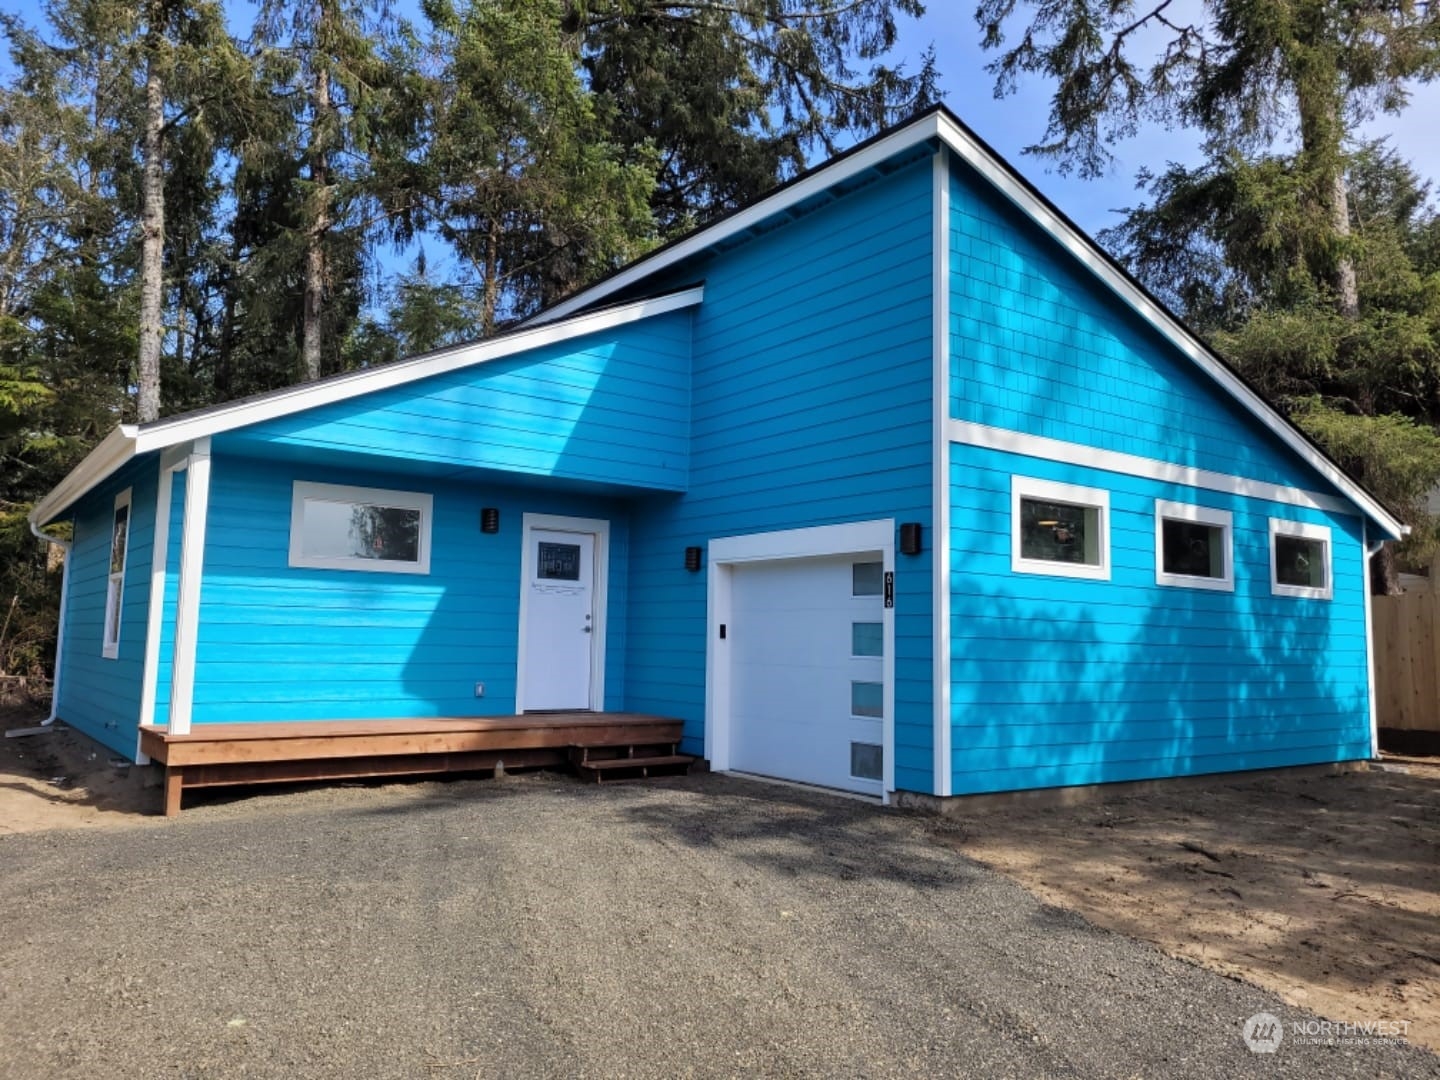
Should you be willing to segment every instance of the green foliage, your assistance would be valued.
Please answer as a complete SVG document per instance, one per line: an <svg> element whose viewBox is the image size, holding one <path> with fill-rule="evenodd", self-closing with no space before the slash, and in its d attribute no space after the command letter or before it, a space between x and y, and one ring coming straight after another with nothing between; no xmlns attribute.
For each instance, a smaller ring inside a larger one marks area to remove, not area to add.
<svg viewBox="0 0 1440 1080"><path fill-rule="evenodd" d="M1360 415L1328 405L1316 396L1292 402L1291 418L1372 491L1412 524L1412 534L1405 543L1405 554L1413 563L1425 565L1440 545L1440 522L1426 510L1426 499L1440 476L1440 436L1434 427L1394 413L1371 416Z"/></svg>
<svg viewBox="0 0 1440 1080"><path fill-rule="evenodd" d="M699 0L679 5L650 0L424 0L419 28L394 17L386 0L260 0L255 27L227 27L222 0L40 0L43 28L0 13L11 73L0 89L0 610L18 595L17 619L0 647L0 664L27 669L52 654L56 577L25 525L25 512L119 422L134 421L141 309L143 156L146 77L157 76L163 89L164 216L160 377L162 415L291 384L302 372L360 368L473 338L599 276L673 233L761 193L843 134L862 134L935 97L931 64L910 76L885 65L898 16L919 14L919 0ZM382 255L384 243L443 248L450 275L391 271ZM318 311L305 309L318 270Z"/></svg>

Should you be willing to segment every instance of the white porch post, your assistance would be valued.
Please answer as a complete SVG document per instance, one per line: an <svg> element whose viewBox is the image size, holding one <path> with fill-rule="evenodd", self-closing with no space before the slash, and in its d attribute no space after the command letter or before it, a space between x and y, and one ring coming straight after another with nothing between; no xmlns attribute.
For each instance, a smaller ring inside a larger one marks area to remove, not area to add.
<svg viewBox="0 0 1440 1080"><path fill-rule="evenodd" d="M189 734L193 703L195 668L211 464L210 441L207 437L196 440L186 471L186 497L183 519L172 676L172 691L167 732L173 735Z"/></svg>

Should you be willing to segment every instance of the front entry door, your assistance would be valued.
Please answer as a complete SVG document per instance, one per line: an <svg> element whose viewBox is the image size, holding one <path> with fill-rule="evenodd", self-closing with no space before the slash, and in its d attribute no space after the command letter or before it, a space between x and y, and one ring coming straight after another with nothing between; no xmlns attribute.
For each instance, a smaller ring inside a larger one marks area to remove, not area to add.
<svg viewBox="0 0 1440 1080"><path fill-rule="evenodd" d="M520 643L525 655L521 702L525 711L554 710L583 710L591 708L595 630L595 534L534 528L525 530L526 549L523 564L526 612L524 640Z"/></svg>

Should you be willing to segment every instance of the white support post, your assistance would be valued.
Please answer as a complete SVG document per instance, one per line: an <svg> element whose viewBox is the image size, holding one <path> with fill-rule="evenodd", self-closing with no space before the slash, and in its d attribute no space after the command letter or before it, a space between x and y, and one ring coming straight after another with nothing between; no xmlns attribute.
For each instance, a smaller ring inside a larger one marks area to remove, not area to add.
<svg viewBox="0 0 1440 1080"><path fill-rule="evenodd" d="M186 495L182 532L179 585L176 618L171 700L167 732L172 735L189 734L193 703L195 668L211 464L209 437L196 440L186 471Z"/></svg>

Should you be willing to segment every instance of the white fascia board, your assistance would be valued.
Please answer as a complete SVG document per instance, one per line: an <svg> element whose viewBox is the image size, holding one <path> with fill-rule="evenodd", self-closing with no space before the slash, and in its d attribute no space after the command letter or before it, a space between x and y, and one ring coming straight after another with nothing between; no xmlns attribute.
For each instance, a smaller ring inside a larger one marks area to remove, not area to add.
<svg viewBox="0 0 1440 1080"><path fill-rule="evenodd" d="M112 475L137 455L136 440L138 428L134 425L119 425L99 444L49 493L34 507L28 516L30 521L39 527L48 524L97 484Z"/></svg>
<svg viewBox="0 0 1440 1080"><path fill-rule="evenodd" d="M254 400L192 416L143 425L119 425L33 509L29 517L37 526L46 524L136 456L227 431L505 357L697 305L703 300L703 287L697 287L580 316L561 323L517 331L497 339L467 345L433 356L398 362L318 384L303 384Z"/></svg>
<svg viewBox="0 0 1440 1080"><path fill-rule="evenodd" d="M979 145L969 133L942 114L937 114L941 139L1095 275L1146 321L1157 328L1168 340L1214 380L1292 450L1396 540L1406 535L1410 530L1313 447L1297 430L1227 367L1176 318L1118 270L1093 242L1034 194L1008 167Z"/></svg>
<svg viewBox="0 0 1440 1080"><path fill-rule="evenodd" d="M797 204L872 168L898 153L938 134L940 114L932 113L896 130L862 150L819 169L738 212L694 233L650 258L644 259L528 320L524 325L536 326L565 317L610 295L749 229Z"/></svg>
<svg viewBox="0 0 1440 1080"><path fill-rule="evenodd" d="M466 345L437 355L389 364L318 384L300 385L262 398L194 416L146 426L138 431L136 453L163 448L181 441L205 437L510 356L697 305L703 298L703 287L699 287L591 313L558 323L519 330L497 339Z"/></svg>

